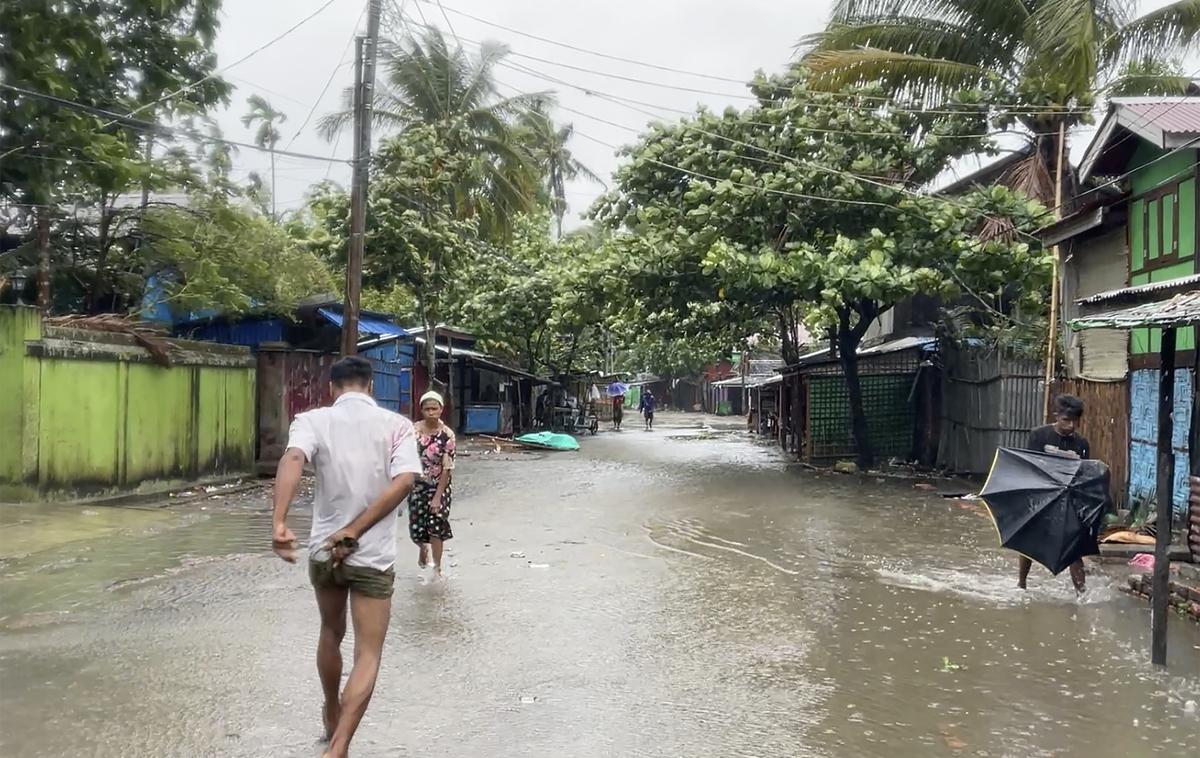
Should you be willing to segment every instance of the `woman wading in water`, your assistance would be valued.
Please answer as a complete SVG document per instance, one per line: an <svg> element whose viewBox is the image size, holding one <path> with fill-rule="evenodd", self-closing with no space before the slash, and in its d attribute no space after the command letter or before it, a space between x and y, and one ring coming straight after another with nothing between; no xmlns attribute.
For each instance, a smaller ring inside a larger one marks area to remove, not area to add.
<svg viewBox="0 0 1200 758"><path fill-rule="evenodd" d="M418 564L422 569L432 564L436 574L442 574L443 543L453 537L449 521L452 493L451 485L455 459L456 443L453 431L441 420L444 404L441 394L431 391L422 396L420 405L422 420L415 425L418 452L424 475L416 480L409 501L409 526L411 540L419 546Z"/></svg>

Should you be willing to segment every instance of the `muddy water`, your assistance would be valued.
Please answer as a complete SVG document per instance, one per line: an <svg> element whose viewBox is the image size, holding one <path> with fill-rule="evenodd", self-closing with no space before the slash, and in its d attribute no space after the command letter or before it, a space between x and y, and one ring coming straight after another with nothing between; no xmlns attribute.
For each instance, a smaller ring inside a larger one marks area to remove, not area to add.
<svg viewBox="0 0 1200 758"><path fill-rule="evenodd" d="M678 417L674 427L586 438L582 454L464 458L459 468L448 581L432 582L415 569L415 550L403 545L393 619L380 685L357 742L357 756L847 756L1196 756L1200 738L1200 630L1185 621L1171 623L1171 664L1164 673L1149 666L1147 608L1115 590L1122 574L1091 575L1088 595L1077 601L1066 579L1035 573L1028 593L1015 591L1011 557L995 549L991 525L975 511L896 483L817 474L789 466L776 452L735 433L703 434ZM261 493L202 500L170 509L0 508L0 756L316 756L318 693L311 661L317 629L303 571L270 557L266 498Z"/></svg>

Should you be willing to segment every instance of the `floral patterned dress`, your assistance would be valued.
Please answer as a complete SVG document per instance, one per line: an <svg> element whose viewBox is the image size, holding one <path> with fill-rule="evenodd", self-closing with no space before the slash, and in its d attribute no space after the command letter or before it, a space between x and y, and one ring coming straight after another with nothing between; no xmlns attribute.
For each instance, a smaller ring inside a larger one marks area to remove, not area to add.
<svg viewBox="0 0 1200 758"><path fill-rule="evenodd" d="M409 523L410 537L417 545L429 543L431 539L450 540L453 536L449 521L452 496L452 482L448 483L443 493L441 508L438 513L434 513L431 507L437 488L438 481L444 470L453 470L456 450L456 444L453 432L443 424L435 434L426 434L418 428L417 435L418 451L424 473L415 483L409 498Z"/></svg>

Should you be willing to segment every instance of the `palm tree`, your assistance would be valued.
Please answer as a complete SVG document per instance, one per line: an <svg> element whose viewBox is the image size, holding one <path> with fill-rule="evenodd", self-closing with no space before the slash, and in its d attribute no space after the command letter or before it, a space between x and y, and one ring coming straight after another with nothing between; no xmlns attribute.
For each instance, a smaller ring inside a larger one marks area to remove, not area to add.
<svg viewBox="0 0 1200 758"><path fill-rule="evenodd" d="M282 136L276 126L286 121L287 116L282 112L275 110L271 104L262 96L255 94L248 98L247 103L250 109L241 119L244 126L249 129L253 123L258 122L259 126L254 139L256 145L269 150L270 155L271 185L271 212L272 218L276 218L276 191L275 148Z"/></svg>
<svg viewBox="0 0 1200 758"><path fill-rule="evenodd" d="M811 71L811 87L834 90L857 83L876 82L895 95L917 98L930 108L951 100L961 89L990 89L1007 105L998 113L1001 126L1017 122L1034 135L1051 135L1082 122L1097 100L1112 94L1184 94L1191 81L1179 71L1178 60L1195 43L1200 32L1200 5L1194 0L1182 0L1138 17L1130 0L837 0L827 29L802 40L802 64ZM1038 165L1025 172L1045 175L1058 148L1056 135L1049 138L1032 155Z"/></svg>
<svg viewBox="0 0 1200 758"><path fill-rule="evenodd" d="M504 234L513 215L530 210L535 203L540 179L537 165L516 138L516 125L534 103L550 99L546 93L505 97L500 94L493 74L495 66L508 54L508 48L497 43L483 43L477 55L466 53L461 46L451 46L439 30L430 28L420 36L407 36L398 43L382 41L380 49L381 77L375 88L372 124L384 131L400 131L413 124L434 125L447 135L455 148L478 158L478 172L469 185L460 187L453 201L459 214L479 217L482 228L493 234ZM319 123L319 131L329 140L352 123L352 92L346 92L344 110L325 116Z"/></svg>
<svg viewBox="0 0 1200 758"><path fill-rule="evenodd" d="M522 141L544 177L544 189L556 220L557 236L561 239L563 235L563 219L567 208L566 182L581 178L606 186L601 178L573 156L567 145L573 135L574 129L572 124L557 126L547 112L549 103L542 101L533 104L531 108L522 115L520 123Z"/></svg>

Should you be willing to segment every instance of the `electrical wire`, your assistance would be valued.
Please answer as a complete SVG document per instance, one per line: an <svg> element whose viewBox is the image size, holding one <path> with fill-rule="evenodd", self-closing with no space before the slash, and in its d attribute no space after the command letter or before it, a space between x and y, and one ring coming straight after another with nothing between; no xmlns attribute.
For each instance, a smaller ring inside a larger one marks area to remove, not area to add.
<svg viewBox="0 0 1200 758"><path fill-rule="evenodd" d="M302 133L312 118L331 86L333 81L337 74L346 64L346 56L350 49L357 33L358 27L367 9L368 3L364 3L347 42L339 58L339 62L330 73L320 93L313 102L303 121L285 147L285 149L289 148ZM400 7L403 13L403 2Z"/></svg>
<svg viewBox="0 0 1200 758"><path fill-rule="evenodd" d="M228 65L213 71L201 78L177 90L172 91L152 102L142 105L126 114L123 118L130 118L136 115L194 89L202 84L215 78L264 51L291 34L331 6L336 0L327 0L322 5L312 12L275 37ZM111 122L103 128L110 126L116 122Z"/></svg>
<svg viewBox="0 0 1200 758"><path fill-rule="evenodd" d="M51 95L0 82L0 87L26 96L40 99L61 106L81 111L100 118L111 118L113 124L119 124L128 128L146 133L177 138L181 136L200 142L222 144L269 153L270 149L254 144L207 135L192 130L175 128L135 119L103 109ZM296 152L275 150L275 155L303 159L333 162L344 162L337 158Z"/></svg>
<svg viewBox="0 0 1200 758"><path fill-rule="evenodd" d="M510 55L585 73L643 85L697 94L704 94L750 101L759 101L758 96L697 88L638 78L592 68L579 66L511 50ZM852 106L861 109L873 109L888 106L893 110L926 113L956 114L962 112L918 107L909 104L899 103L891 97L865 94L812 91L812 95L828 99L845 98L852 100L877 101L879 105ZM1024 106L1019 104L987 103L991 107L1018 115L1048 115L1059 116L1077 113L1090 112L1091 108L1077 108L1066 106L1055 108ZM410 23L432 30L440 31L439 27L429 24L422 14L423 24L409 18ZM480 46L481 42L455 34L456 40ZM791 92L791 88L775 85L776 91ZM418 0L417 7L420 11L420 2L431 2L431 0ZM676 69L677 73L688 73Z"/></svg>

